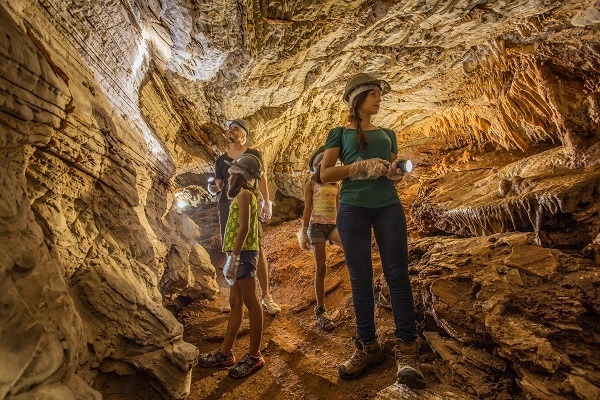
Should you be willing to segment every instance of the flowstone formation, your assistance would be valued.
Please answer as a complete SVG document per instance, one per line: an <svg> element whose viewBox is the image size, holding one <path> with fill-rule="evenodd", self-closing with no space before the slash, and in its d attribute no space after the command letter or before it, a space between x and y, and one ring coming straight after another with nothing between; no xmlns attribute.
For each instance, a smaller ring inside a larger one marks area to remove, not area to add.
<svg viewBox="0 0 600 400"><path fill-rule="evenodd" d="M226 119L246 118L252 127L248 145L260 149L266 162L277 221L292 218L300 210L309 154L324 142L329 129L346 123L346 111L341 99L345 81L356 72L371 71L390 81L393 90L385 97L375 123L396 130L400 157L413 159L416 169L398 186L409 215L415 284L426 341L437 351L440 372L447 368L457 385L470 385L484 372L495 377L492 384L474 387L472 395L494 397L500 392L535 398L598 398L598 266L600 262L600 55L600 5L596 0L494 1L240 1L156 1L0 0L0 139L2 192L0 196L0 258L1 284L0 343L0 397L73 399L96 398L118 392L124 398L138 398L141 387L146 398L186 398L198 349L182 340L182 327L172 314L190 302L213 297L218 290L215 267L199 241L217 228L201 214L212 199L204 189L216 157L227 148L222 128Z"/></svg>
<svg viewBox="0 0 600 400"><path fill-rule="evenodd" d="M198 227L184 215L167 213L170 199L168 177L172 174L173 162L166 154L148 153L144 138L108 104L93 76L75 50L47 51L36 37L30 24L19 27L7 13L4 5L0 9L2 72L0 117L3 185L0 206L0 258L3 311L0 315L0 398L97 399L115 390L133 399L141 392L148 398L184 398L188 395L192 369L199 350L182 340L183 327L163 305L167 298L183 291L195 298L214 295L217 289L214 269L206 252L196 242Z"/></svg>

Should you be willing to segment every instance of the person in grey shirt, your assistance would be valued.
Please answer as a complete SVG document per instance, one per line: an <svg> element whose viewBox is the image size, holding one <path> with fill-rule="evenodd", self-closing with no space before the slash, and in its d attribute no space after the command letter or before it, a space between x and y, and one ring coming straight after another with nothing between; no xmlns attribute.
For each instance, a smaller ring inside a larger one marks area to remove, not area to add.
<svg viewBox="0 0 600 400"><path fill-rule="evenodd" d="M227 152L218 157L215 163L215 179L207 186L210 193L218 195L218 211L220 226L221 239L222 241L229 212L230 201L227 197L227 183L229 176L228 170L233 160L245 153L249 153L258 157L263 165L262 176L259 182L259 190L263 198L261 204L260 217L261 221L266 221L272 217L272 202L269 197L267 176L261 154L258 150L249 148L246 145L247 138L250 131L248 123L242 119L235 119L227 122L227 129L225 133L229 143ZM268 287L268 265L266 256L262 242L262 229L260 229L260 242L259 259L257 269L257 274L262 296L261 302L267 313L274 316L280 313L281 309L273 300Z"/></svg>

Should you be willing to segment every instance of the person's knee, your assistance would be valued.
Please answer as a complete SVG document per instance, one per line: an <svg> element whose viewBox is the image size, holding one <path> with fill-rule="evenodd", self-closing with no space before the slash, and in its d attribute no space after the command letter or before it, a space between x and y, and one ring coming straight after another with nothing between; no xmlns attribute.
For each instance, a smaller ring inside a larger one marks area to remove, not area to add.
<svg viewBox="0 0 600 400"><path fill-rule="evenodd" d="M409 280L408 267L404 266L400 263L395 263L391 265L384 265L383 270L386 281L393 283L399 283L406 284Z"/></svg>
<svg viewBox="0 0 600 400"><path fill-rule="evenodd" d="M353 281L355 280L364 281L368 280L368 281L372 280L373 276L373 272L372 267L364 266L362 265L367 265L367 262L363 262L358 266L349 266L350 279Z"/></svg>
<svg viewBox="0 0 600 400"><path fill-rule="evenodd" d="M234 297L230 298L230 306L232 310L237 310L242 308L244 303L242 298L235 296L237 297Z"/></svg>
<svg viewBox="0 0 600 400"><path fill-rule="evenodd" d="M246 307L250 311L251 311L256 307L260 308L260 304L259 303L258 298L255 294L253 295L244 296L243 302Z"/></svg>
<svg viewBox="0 0 600 400"><path fill-rule="evenodd" d="M364 274L351 276L350 281L351 279L351 284L353 292L360 292L360 293L372 291L372 275L367 273Z"/></svg>

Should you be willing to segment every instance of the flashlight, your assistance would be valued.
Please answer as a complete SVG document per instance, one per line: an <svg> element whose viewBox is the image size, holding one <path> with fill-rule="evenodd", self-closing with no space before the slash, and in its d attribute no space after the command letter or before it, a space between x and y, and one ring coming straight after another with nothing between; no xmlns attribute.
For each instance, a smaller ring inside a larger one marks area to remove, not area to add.
<svg viewBox="0 0 600 400"><path fill-rule="evenodd" d="M396 167L397 173L404 173L411 172L413 168L413 163L409 160L401 160L396 163Z"/></svg>
<svg viewBox="0 0 600 400"><path fill-rule="evenodd" d="M208 182L207 191L212 195L216 195L220 193L214 190L213 186L215 186L215 177L210 177L208 178Z"/></svg>

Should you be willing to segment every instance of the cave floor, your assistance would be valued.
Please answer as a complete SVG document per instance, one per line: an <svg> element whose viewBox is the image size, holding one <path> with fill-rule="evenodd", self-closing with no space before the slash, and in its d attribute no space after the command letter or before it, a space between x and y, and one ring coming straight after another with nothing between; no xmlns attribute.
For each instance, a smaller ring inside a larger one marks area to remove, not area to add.
<svg viewBox="0 0 600 400"><path fill-rule="evenodd" d="M313 281L314 266L311 252L299 249L295 234L301 224L300 219L279 225L266 227L264 243L270 267L270 288L274 299L282 307L282 313L274 318L265 313L261 350L266 362L262 369L242 380L230 379L226 369L194 367L189 400L230 399L389 399L466 399L474 398L455 387L447 387L438 381L430 363L424 362L423 368L428 384L428 389L413 392L404 386L395 385L395 362L390 353L383 364L369 368L359 379L344 381L338 377L337 368L352 352L351 336L354 332L354 326L349 279L341 250L333 245L328 247L328 271L326 281L326 306L336 322L336 328L332 333L319 330L313 313L314 301ZM218 269L217 273L221 290L214 299L195 302L181 311L178 317L185 327L184 339L198 347L201 353L207 353L219 347L225 331L228 315L223 309L228 303L228 289L222 277L223 254L208 249ZM378 335L392 335L393 325L391 311L378 307L376 311ZM238 360L246 352L248 344L248 321L246 312L234 351ZM436 358L426 344L421 347L421 361ZM377 260L375 260L377 278Z"/></svg>

